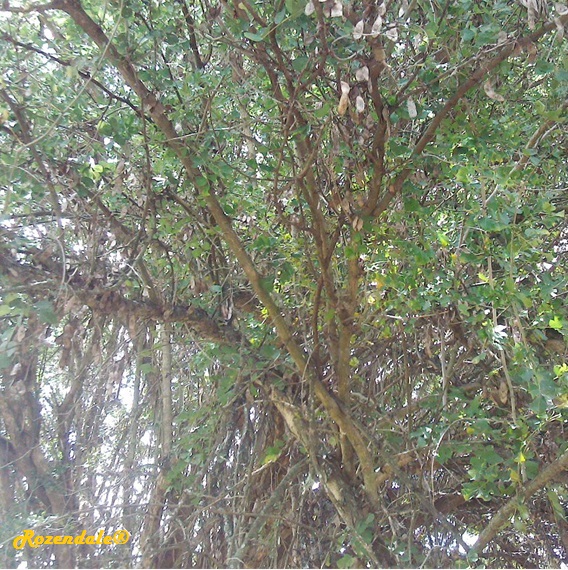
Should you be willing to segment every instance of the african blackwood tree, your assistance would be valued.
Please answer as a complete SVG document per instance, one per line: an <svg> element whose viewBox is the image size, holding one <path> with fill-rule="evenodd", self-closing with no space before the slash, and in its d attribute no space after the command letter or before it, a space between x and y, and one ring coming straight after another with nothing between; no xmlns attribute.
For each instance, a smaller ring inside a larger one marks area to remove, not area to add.
<svg viewBox="0 0 568 570"><path fill-rule="evenodd" d="M0 507L3 517L0 565L39 567L345 567L555 566L568 562L568 415L566 258L568 60L565 37L568 9L562 2L497 0L167 0L3 0L0 15L0 190L3 202L0 224ZM126 527L133 539L125 546L62 545L14 550L11 540L25 529L52 535L72 535Z"/></svg>

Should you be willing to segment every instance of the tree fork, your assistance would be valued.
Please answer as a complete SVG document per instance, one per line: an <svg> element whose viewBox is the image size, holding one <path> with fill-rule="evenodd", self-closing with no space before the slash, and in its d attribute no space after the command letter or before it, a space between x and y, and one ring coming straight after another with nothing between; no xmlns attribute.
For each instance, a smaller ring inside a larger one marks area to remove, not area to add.
<svg viewBox="0 0 568 570"><path fill-rule="evenodd" d="M193 164L188 148L182 141L173 124L168 117L164 106L139 78L134 66L119 53L102 29L85 11L78 0L57 0L51 4L47 5L43 9L56 9L67 13L80 28L90 37L119 71L127 83L141 99L143 109L147 109L154 123L166 137L166 144L175 152L218 225L224 238L236 257L259 299L266 308L274 324L278 335L294 361L302 376L306 376L313 385L315 394L331 417L350 441L359 459L363 476L365 490L374 507L378 507L377 479L372 458L363 436L343 407L327 389L309 362L306 354L293 338L290 328L270 294L263 285L261 276L232 226L231 220L224 211L201 170Z"/></svg>

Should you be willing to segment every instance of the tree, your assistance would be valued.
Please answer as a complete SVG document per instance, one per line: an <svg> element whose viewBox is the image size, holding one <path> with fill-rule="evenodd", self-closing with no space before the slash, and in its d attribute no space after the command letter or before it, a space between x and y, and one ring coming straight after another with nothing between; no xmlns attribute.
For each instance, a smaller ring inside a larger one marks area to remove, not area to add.
<svg viewBox="0 0 568 570"><path fill-rule="evenodd" d="M568 394L566 280L566 155L567 59L564 36L568 10L562 3L462 0L458 2L302 0L151 1L5 0L2 6L0 135L3 215L0 225L1 332L0 455L3 566L52 566L235 567L351 567L548 566L568 562L567 479ZM133 538L123 547L61 546L14 550L11 539L27 528L56 536L126 528Z"/></svg>

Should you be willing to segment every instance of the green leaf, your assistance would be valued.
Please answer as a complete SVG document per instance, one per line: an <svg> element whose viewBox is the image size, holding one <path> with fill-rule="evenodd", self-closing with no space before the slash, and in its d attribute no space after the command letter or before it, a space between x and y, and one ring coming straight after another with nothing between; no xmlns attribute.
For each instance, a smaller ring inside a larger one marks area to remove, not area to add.
<svg viewBox="0 0 568 570"><path fill-rule="evenodd" d="M555 514L555 516L562 520L566 523L568 523L568 518L565 509L560 502L557 491L555 490L551 489L547 492L547 496Z"/></svg>
<svg viewBox="0 0 568 570"><path fill-rule="evenodd" d="M285 5L292 18L295 18L302 14L305 8L306 4L306 0L285 0Z"/></svg>
<svg viewBox="0 0 568 570"><path fill-rule="evenodd" d="M0 317L11 314L14 308L7 304L3 304L1 305L0 306Z"/></svg>
<svg viewBox="0 0 568 570"><path fill-rule="evenodd" d="M448 246L450 243L450 242L445 234L441 232L437 232L437 237L439 242L444 248Z"/></svg>
<svg viewBox="0 0 568 570"><path fill-rule="evenodd" d="M264 457L262 460L262 465L276 461L280 456L285 445L285 443L281 440L275 441L273 446L269 446L265 451Z"/></svg>
<svg viewBox="0 0 568 570"><path fill-rule="evenodd" d="M209 192L210 186L209 182L207 178L202 176L198 176L195 181L196 186L203 195L207 195Z"/></svg>
<svg viewBox="0 0 568 570"><path fill-rule="evenodd" d="M344 569L353 568L357 561L358 560L354 557L350 555L346 554L339 559L337 561L337 567L341 569Z"/></svg>
<svg viewBox="0 0 568 570"><path fill-rule="evenodd" d="M54 310L53 304L49 300L44 300L36 303L34 307L39 317L44 323L52 325L56 324L60 321Z"/></svg>
<svg viewBox="0 0 568 570"><path fill-rule="evenodd" d="M257 33L250 32L246 32L245 31L244 36L254 42L259 42L264 41L266 37L266 33L257 32Z"/></svg>
<svg viewBox="0 0 568 570"><path fill-rule="evenodd" d="M554 329L558 331L561 331L564 327L563 319L557 315L555 316L549 320L549 327Z"/></svg>
<svg viewBox="0 0 568 570"><path fill-rule="evenodd" d="M286 18L287 17L287 13L286 9L284 9L280 11L275 15L274 20L275 24L278 25L282 23Z"/></svg>
<svg viewBox="0 0 568 570"><path fill-rule="evenodd" d="M470 42L475 36L476 31L470 28L466 28L462 31L461 36L462 42L467 43L465 42Z"/></svg>
<svg viewBox="0 0 568 570"><path fill-rule="evenodd" d="M301 56L296 58L292 61L292 66L295 71L300 72L304 70L309 60L309 58Z"/></svg>
<svg viewBox="0 0 568 570"><path fill-rule="evenodd" d="M273 291L275 280L274 276L267 276L269 277L264 277L260 279L260 284L263 289L267 292L269 293Z"/></svg>
<svg viewBox="0 0 568 570"><path fill-rule="evenodd" d="M139 369L142 374L147 374L156 372L156 368L151 362L148 362L140 364Z"/></svg>
<svg viewBox="0 0 568 570"><path fill-rule="evenodd" d="M471 549L470 549L467 554L467 558L468 562L472 563L476 563L479 559L479 555L478 554L475 550Z"/></svg>

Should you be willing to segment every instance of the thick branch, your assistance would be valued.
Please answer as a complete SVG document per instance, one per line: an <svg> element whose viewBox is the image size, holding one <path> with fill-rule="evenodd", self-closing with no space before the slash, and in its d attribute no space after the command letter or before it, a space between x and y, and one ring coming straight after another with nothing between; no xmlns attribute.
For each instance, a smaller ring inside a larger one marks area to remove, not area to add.
<svg viewBox="0 0 568 570"><path fill-rule="evenodd" d="M319 477L326 491L327 495L334 505L339 515L353 534L359 538L369 557L376 567L396 567L396 560L385 545L381 536L376 535L372 545L367 543L362 537L358 536L357 528L362 521L361 516L360 502L351 482L347 481L344 473L342 474L335 464L323 457L314 444L308 420L304 416L302 410L288 401L285 395L273 387L271 397L271 401L279 411L290 430L309 452L309 456L316 468ZM376 504L376 500L371 502Z"/></svg>
<svg viewBox="0 0 568 570"><path fill-rule="evenodd" d="M190 150L179 136L173 124L167 115L165 107L140 79L133 65L117 51L98 24L91 19L77 0L58 0L55 6L70 15L74 21L99 47L116 67L126 82L138 95L156 125L166 137L166 143L177 155L189 177L200 193L226 241L246 275L258 298L266 308L272 320L278 335L302 375L310 378L313 384L316 397L320 400L331 417L350 440L360 460L366 490L373 502L377 499L376 477L373 462L365 440L349 416L317 376L316 372L308 363L307 355L293 337L291 329L274 300L263 284L261 276L232 225L231 221L224 211L210 185L207 173L194 164L190 154Z"/></svg>
<svg viewBox="0 0 568 570"><path fill-rule="evenodd" d="M229 326L221 327L202 308L185 305L169 305L152 302L148 300L136 300L128 299L119 291L103 287L91 287L83 276L76 274L65 285L72 290L74 296L96 313L126 318L133 317L137 319L155 321L161 323L182 323L188 325L199 339L222 344L229 344L240 341L239 333ZM31 288L36 292L42 290L47 298L52 297L58 289L54 284L59 282L61 277L61 269L55 261L51 262L52 268L38 267L18 261L8 254L5 249L0 249L0 275L11 284Z"/></svg>
<svg viewBox="0 0 568 570"><path fill-rule="evenodd" d="M471 549L469 553L481 553L485 547L508 523L511 517L514 513L519 503L519 500L527 500L533 495L548 484L556 479L564 470L568 470L568 450L563 455L547 466L536 478L531 481L522 489L518 495L510 499L495 515L480 534L476 542Z"/></svg>

